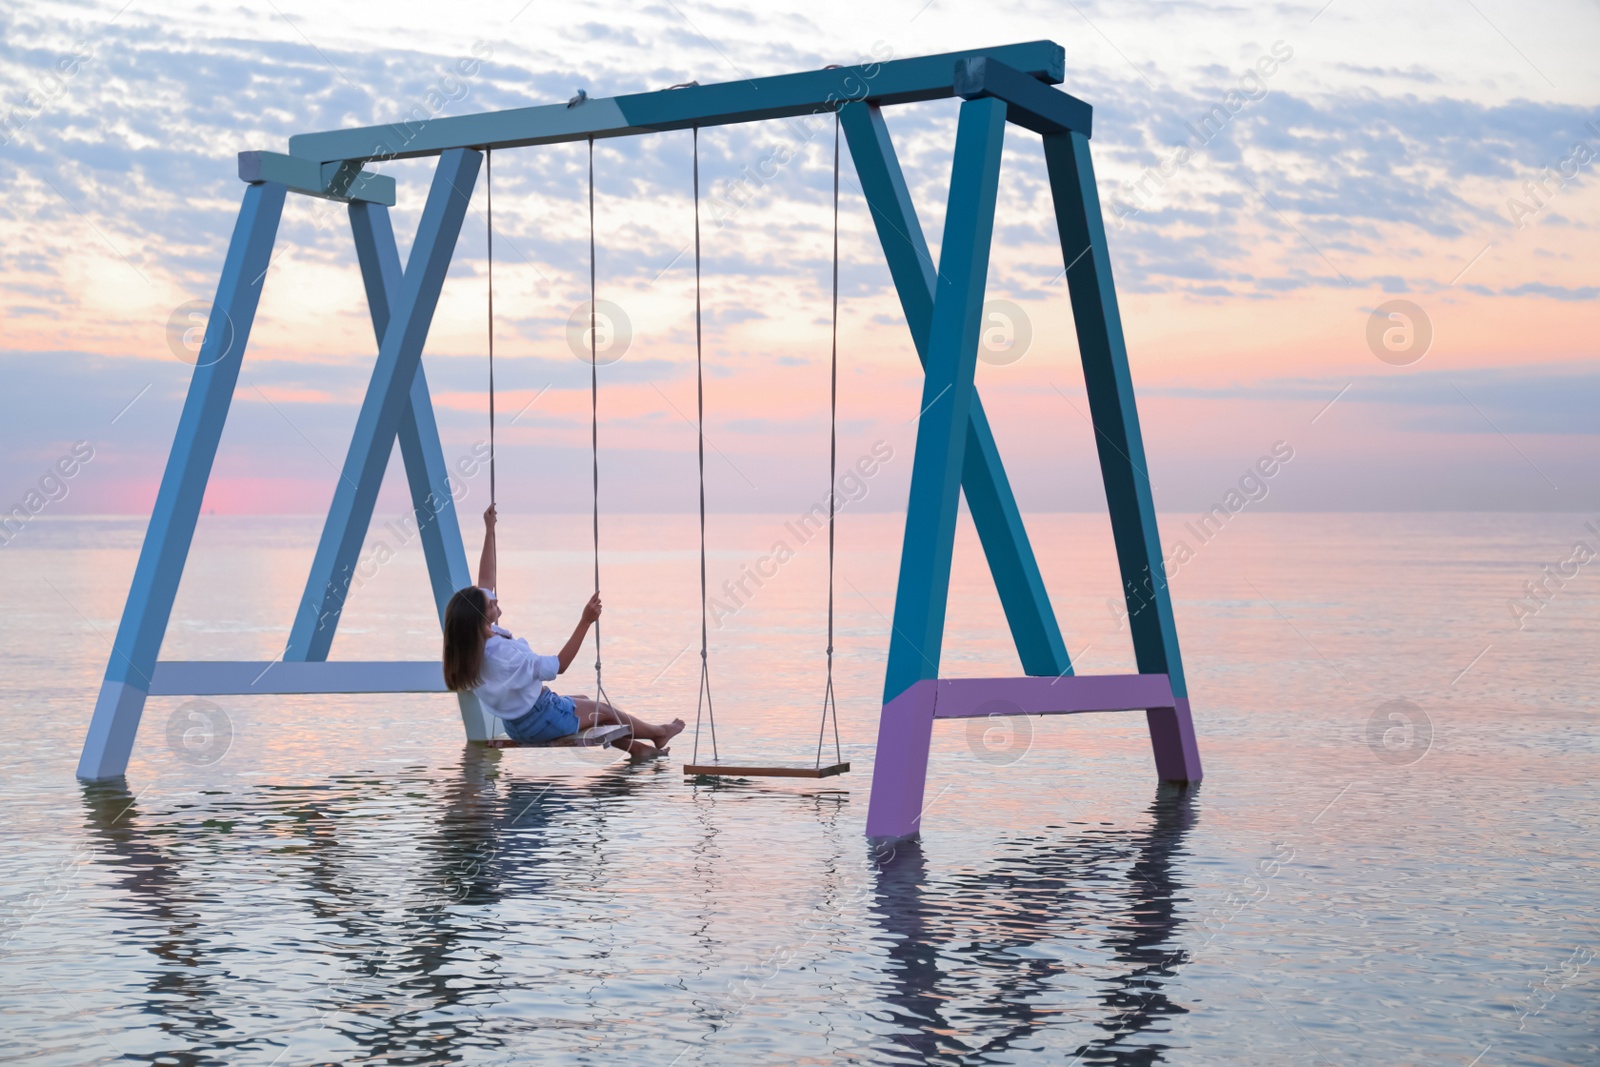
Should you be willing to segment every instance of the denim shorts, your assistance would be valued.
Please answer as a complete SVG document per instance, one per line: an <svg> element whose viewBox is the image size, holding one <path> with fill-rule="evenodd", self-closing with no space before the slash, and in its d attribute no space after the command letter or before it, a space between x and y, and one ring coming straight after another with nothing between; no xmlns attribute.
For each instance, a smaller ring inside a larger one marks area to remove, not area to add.
<svg viewBox="0 0 1600 1067"><path fill-rule="evenodd" d="M552 689L545 688L529 712L518 718L503 720L507 733L512 739L528 742L543 742L576 733L579 725L574 703L570 698L556 694Z"/></svg>

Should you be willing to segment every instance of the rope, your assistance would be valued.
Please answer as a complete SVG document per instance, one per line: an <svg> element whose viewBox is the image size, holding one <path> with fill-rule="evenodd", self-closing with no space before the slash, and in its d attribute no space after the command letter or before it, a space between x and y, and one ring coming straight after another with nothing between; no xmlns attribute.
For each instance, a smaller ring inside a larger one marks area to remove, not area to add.
<svg viewBox="0 0 1600 1067"><path fill-rule="evenodd" d="M698 762L698 749L702 711L708 720L713 762L718 758L708 661L706 519L702 304L702 266L699 183L698 126L693 129L693 169L695 260L695 328L697 384L697 429L698 447L700 595L701 609L700 689L697 699L696 725L692 762Z"/></svg>
<svg viewBox="0 0 1600 1067"><path fill-rule="evenodd" d="M595 346L597 331L595 231L594 139L588 141L588 193L590 276L590 314L589 349L591 368L591 440L593 508L593 559L594 591L597 596L600 589L599 535L598 400L597 355ZM610 704L609 697L604 691L602 677L601 626L598 617L594 624L596 651L595 669L596 675L596 701Z"/></svg>
<svg viewBox="0 0 1600 1067"><path fill-rule="evenodd" d="M496 503L495 425L494 330L493 239L492 202L492 149L485 149L487 208L486 212L488 305L487 317L489 384L488 398L489 410L489 462L491 505ZM494 547L497 563L497 542Z"/></svg>
<svg viewBox="0 0 1600 1067"><path fill-rule="evenodd" d="M491 505L496 504L495 422L494 335L493 234L492 183L492 149L485 148L486 176L487 287L488 291L487 313L488 361L489 461ZM500 736L500 718L493 716L485 716L491 720L490 737ZM498 567L497 535L490 543L496 574Z"/></svg>
<svg viewBox="0 0 1600 1067"><path fill-rule="evenodd" d="M830 453L829 476L828 565L827 643L826 650L827 676L815 765L820 768L827 721L832 720L837 762L843 763L838 729L836 700L833 677L835 618L835 532L837 452L839 255L840 123L836 110L833 177L832 312L830 370Z"/></svg>

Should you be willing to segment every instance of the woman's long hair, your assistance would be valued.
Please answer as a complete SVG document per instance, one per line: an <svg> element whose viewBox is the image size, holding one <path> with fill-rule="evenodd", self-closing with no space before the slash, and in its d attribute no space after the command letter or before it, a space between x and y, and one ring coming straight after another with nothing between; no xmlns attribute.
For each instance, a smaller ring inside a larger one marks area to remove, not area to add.
<svg viewBox="0 0 1600 1067"><path fill-rule="evenodd" d="M443 674L448 690L458 692L474 688L481 679L486 639L483 632L488 606L487 596L481 588L471 586L456 591L447 604L443 622Z"/></svg>

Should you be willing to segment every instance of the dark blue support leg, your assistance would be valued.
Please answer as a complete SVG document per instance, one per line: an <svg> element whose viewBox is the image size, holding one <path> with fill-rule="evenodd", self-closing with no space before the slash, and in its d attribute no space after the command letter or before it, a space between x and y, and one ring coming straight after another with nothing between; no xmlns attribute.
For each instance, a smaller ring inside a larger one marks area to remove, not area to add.
<svg viewBox="0 0 1600 1067"><path fill-rule="evenodd" d="M247 186L196 365L77 770L78 778L90 779L112 778L125 773L235 386L268 267L286 193L284 185L270 182Z"/></svg>
<svg viewBox="0 0 1600 1067"><path fill-rule="evenodd" d="M1168 674L1178 708L1146 712L1158 771L1163 780L1199 781L1202 773L1188 700L1138 416L1087 138L1074 133L1045 135L1043 140L1093 422L1139 672Z"/></svg>

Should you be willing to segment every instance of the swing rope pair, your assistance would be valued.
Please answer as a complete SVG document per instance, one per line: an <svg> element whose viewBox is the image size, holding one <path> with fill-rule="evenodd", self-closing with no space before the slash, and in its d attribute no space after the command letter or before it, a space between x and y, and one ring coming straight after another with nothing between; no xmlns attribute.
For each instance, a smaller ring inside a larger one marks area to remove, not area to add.
<svg viewBox="0 0 1600 1067"><path fill-rule="evenodd" d="M835 112L835 137L833 146L830 395L830 431L828 539L828 573L826 679L813 771L820 777L823 772L823 748L828 726L831 721L835 746L834 768L845 768L838 730L834 675L835 595L838 373L840 127ZM693 131L694 245L695 253L695 313L700 549L701 643L700 693L697 702L695 737L691 766L699 764L698 750L702 713L709 728L713 768L721 763L717 743L708 660L709 645L707 616L708 592L706 540L702 266L698 126ZM740 774L760 774L764 768L752 766L736 768ZM709 773L702 764L700 773Z"/></svg>
<svg viewBox="0 0 1600 1067"><path fill-rule="evenodd" d="M840 129L836 113L833 153L829 462L828 573L826 676L818 740L813 769L818 775L845 769L838 727L834 675L838 371ZM708 602L703 321L703 273L698 126L693 131L693 161L699 557L701 624L700 671L693 762L697 763L702 719L708 727L714 764L719 762L709 666ZM591 371L591 441L593 585L596 596L600 587L599 532L598 385L597 331L598 327L594 160L594 140L588 140L587 192L590 290L587 346ZM496 503L492 150L486 150L489 400L489 459L491 504ZM595 623L597 701L611 703L603 685L601 630L598 618ZM830 721L835 745L835 764L825 773L821 755ZM745 773L757 773L760 768L742 768Z"/></svg>
<svg viewBox="0 0 1600 1067"><path fill-rule="evenodd" d="M594 179L594 142L590 138L588 145L589 276L590 284L588 347L591 370L591 439L592 485L593 576L594 592L598 596L600 582L599 547L598 391L596 341L597 332ZM494 344L495 340L492 172L492 149L486 149L486 216L487 238L489 465L491 506L497 502L496 473ZM593 627L596 647L595 667L598 702L611 703L603 685L600 620L596 619ZM497 566L497 541L493 549Z"/></svg>

